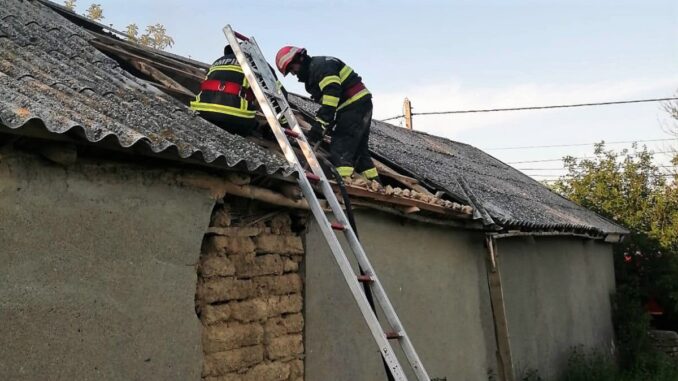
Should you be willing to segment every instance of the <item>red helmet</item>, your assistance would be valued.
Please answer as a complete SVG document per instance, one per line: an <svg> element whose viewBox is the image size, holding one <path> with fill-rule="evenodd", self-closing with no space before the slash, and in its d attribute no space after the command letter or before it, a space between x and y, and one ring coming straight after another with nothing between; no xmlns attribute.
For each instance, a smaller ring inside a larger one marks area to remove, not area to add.
<svg viewBox="0 0 678 381"><path fill-rule="evenodd" d="M306 49L292 46L285 46L280 49L276 55L276 65L279 70L283 75L287 75L288 71L288 66L298 55L306 53Z"/></svg>

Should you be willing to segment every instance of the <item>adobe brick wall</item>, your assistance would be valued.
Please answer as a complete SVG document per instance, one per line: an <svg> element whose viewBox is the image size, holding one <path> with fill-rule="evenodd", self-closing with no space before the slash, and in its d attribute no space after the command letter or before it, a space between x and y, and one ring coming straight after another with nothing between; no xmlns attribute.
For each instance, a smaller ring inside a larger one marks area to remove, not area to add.
<svg viewBox="0 0 678 381"><path fill-rule="evenodd" d="M304 377L303 313L303 285L299 270L304 252L300 235L293 231L290 214L285 211L260 217L237 218L232 211L240 206L234 204L245 202L232 199L215 208L209 230L205 236L198 271L198 283L196 297L196 308L203 326L202 335L204 358L202 375L204 381L302 381Z"/></svg>

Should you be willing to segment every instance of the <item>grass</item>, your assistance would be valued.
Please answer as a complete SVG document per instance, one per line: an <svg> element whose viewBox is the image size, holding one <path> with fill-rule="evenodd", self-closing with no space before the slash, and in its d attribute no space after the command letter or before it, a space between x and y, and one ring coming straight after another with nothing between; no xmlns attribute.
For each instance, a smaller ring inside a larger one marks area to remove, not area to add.
<svg viewBox="0 0 678 381"><path fill-rule="evenodd" d="M655 352L643 354L637 358L634 364L629 364L625 367L618 367L612 357L596 351L585 351L580 348L576 348L571 352L566 369L560 377L552 381L678 381L678 362L664 354ZM536 370L531 369L524 372L519 381L545 381Z"/></svg>

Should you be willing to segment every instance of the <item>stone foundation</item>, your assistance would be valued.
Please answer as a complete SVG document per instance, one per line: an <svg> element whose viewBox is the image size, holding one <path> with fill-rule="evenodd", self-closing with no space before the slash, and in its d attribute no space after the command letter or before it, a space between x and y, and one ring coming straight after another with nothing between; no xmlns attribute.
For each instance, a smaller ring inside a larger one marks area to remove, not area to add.
<svg viewBox="0 0 678 381"><path fill-rule="evenodd" d="M304 377L303 313L303 282L299 272L304 252L300 235L292 229L292 220L288 211L267 211L255 208L244 200L231 199L215 208L209 230L205 236L198 271L198 282L196 298L196 309L203 325L202 338L204 357L202 377L204 381L302 381Z"/></svg>

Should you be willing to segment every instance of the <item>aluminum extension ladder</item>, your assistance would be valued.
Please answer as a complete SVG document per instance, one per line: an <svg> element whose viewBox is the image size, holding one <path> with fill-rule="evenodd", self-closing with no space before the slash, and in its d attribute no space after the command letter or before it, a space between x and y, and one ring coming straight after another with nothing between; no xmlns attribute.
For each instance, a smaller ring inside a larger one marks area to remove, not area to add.
<svg viewBox="0 0 678 381"><path fill-rule="evenodd" d="M287 160L299 173L298 183L314 215L338 265L394 379L398 381L406 381L407 377L398 360L389 340L397 340L406 356L418 381L431 381L421 362L390 301L347 218L313 151L292 111L290 106L277 85L277 81L254 38L241 35L227 25L223 31L239 62L255 96ZM360 282L368 284L373 292L391 328L385 333L360 286ZM359 264L364 270L364 275L356 275L334 231L342 231ZM336 221L331 223L324 212L314 191L312 183L318 185L333 212ZM294 139L301 149L312 172L306 172L288 139ZM284 117L290 128L284 128L281 123Z"/></svg>

